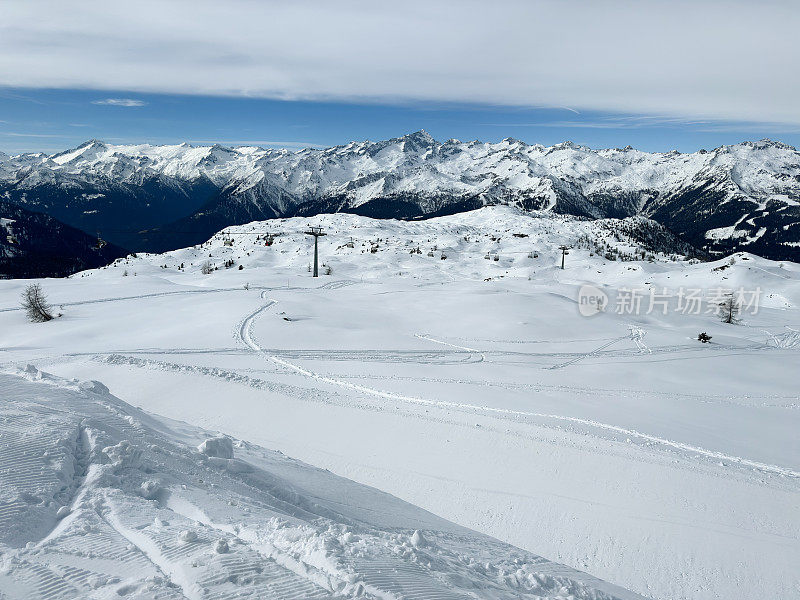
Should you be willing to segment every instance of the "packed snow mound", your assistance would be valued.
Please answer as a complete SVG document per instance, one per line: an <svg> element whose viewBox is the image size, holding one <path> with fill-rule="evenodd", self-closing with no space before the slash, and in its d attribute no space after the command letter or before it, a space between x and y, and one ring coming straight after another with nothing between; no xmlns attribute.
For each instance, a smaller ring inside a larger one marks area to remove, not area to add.
<svg viewBox="0 0 800 600"><path fill-rule="evenodd" d="M4 397L0 415L0 598L90 598L287 599L334 598L561 598L597 600L638 596L579 572L463 528L388 495L245 442L236 442L248 471L227 468L232 456L231 438L209 437L209 433L191 426L157 420L112 396L104 386L61 379L32 368L0 375Z"/></svg>
<svg viewBox="0 0 800 600"><path fill-rule="evenodd" d="M228 459L233 459L233 445L231 439L225 436L220 436L218 437L210 438L201 443L198 447L198 450L203 454L207 456Z"/></svg>

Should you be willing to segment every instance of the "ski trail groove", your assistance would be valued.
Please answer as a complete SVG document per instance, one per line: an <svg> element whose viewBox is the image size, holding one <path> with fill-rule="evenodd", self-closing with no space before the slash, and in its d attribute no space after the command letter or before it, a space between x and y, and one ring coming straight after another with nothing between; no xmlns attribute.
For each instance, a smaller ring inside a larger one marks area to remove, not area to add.
<svg viewBox="0 0 800 600"><path fill-rule="evenodd" d="M228 287L224 288L196 289L168 291L164 292L156 292L126 296L112 297L102 298L90 300L84 300L69 302L61 302L55 301L51 304L55 306L75 306L131 300L159 297L192 294L205 294L220 293L236 291L242 291L243 287ZM250 289L262 289L267 291L274 290L293 290L338 289L356 284L358 282L347 280L336 280L317 287L269 287L251 286ZM0 308L0 313L5 312L12 312L24 310L21 306Z"/></svg>
<svg viewBox="0 0 800 600"><path fill-rule="evenodd" d="M234 539L244 544L261 559L274 563L272 576L276 578L280 575L282 579L294 580L294 588L300 586L303 600L322 596L327 598L330 586L330 579L334 578L338 582L344 582L347 575L333 571L323 573L316 567L280 549L273 544L259 536L257 531L248 528L238 529L231 526L215 522L198 506L183 498L170 494L166 502L168 509L192 522L222 533L229 538ZM290 600L293 595L284 594L283 597Z"/></svg>
<svg viewBox="0 0 800 600"><path fill-rule="evenodd" d="M588 419L553 414L532 412L441 400L433 400L384 391L322 375L267 353L254 339L252 331L256 319L267 309L276 304L275 300L270 299L267 303L250 314L242 321L239 332L240 338L248 347L275 363L304 376L328 384L385 399L444 409L479 412L503 416L540 418L582 425L631 437L716 460L728 461L742 466L791 478L800 478L800 472L788 468L764 463L644 433L631 429ZM260 297L265 298L264 291Z"/></svg>
<svg viewBox="0 0 800 600"><path fill-rule="evenodd" d="M129 542L145 556L153 565L182 590L182 595L188 600L203 600L204 595L203 591L197 583L193 583L180 568L167 557L159 547L158 543L139 532L123 524L117 514L117 510L107 493L104 498L107 511L101 515L102 519L115 530L118 534Z"/></svg>
<svg viewBox="0 0 800 600"><path fill-rule="evenodd" d="M436 339L424 334L415 334L415 337L434 343L466 351L475 354L479 354L479 360L476 362L485 362L485 356L482 351L464 346L454 344Z"/></svg>
<svg viewBox="0 0 800 600"><path fill-rule="evenodd" d="M609 347L617 342L630 337L626 335L612 340L601 346L584 354L582 354L569 361L549 367L550 370L560 369L569 366L598 353L608 347Z"/></svg>

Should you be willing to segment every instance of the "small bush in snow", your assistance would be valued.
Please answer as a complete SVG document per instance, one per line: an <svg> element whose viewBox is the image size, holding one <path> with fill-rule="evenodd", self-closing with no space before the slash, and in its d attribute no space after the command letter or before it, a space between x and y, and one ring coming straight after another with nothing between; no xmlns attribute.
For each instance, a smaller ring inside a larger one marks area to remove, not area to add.
<svg viewBox="0 0 800 600"><path fill-rule="evenodd" d="M212 263L211 265L210 261L207 261L202 264L201 269L201 273L206 275L211 273L214 269Z"/></svg>
<svg viewBox="0 0 800 600"><path fill-rule="evenodd" d="M698 335L697 340L703 343L708 343L712 338L712 336L709 336L706 332L702 332Z"/></svg>
<svg viewBox="0 0 800 600"><path fill-rule="evenodd" d="M29 321L34 322L46 322L53 319L52 308L48 303L40 285L37 283L28 286L23 293L21 303L26 312Z"/></svg>

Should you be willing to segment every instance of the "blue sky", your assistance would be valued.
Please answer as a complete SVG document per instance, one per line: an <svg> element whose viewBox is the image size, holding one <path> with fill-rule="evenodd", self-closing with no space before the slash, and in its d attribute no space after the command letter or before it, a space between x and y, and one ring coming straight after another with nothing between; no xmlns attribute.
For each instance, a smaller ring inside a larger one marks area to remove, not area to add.
<svg viewBox="0 0 800 600"><path fill-rule="evenodd" d="M766 124L685 119L557 108L526 108L479 104L408 102L396 104L279 100L168 94L134 94L122 91L23 89L0 88L0 150L10 153L29 151L55 151L75 146L88 139L95 138L114 143L176 143L275 146L293 148L334 145L362 139L380 140L423 129L439 140L449 139L495 141L508 137L548 145L570 140L595 148L631 146L650 151L676 150L687 152L766 136L797 146L800 142L798 128Z"/></svg>
<svg viewBox="0 0 800 600"><path fill-rule="evenodd" d="M436 138L493 141L508 137L550 145L567 139L596 148L631 145L646 150L693 150L767 136L796 146L800 143L800 44L796 43L800 12L797 0L602 0L405 0L401 3L366 0L226 0L139 0L135 3L100 0L7 0L0 4L0 150L60 150L92 137L117 142L260 144L290 147L339 144L353 140L384 139L425 128Z"/></svg>

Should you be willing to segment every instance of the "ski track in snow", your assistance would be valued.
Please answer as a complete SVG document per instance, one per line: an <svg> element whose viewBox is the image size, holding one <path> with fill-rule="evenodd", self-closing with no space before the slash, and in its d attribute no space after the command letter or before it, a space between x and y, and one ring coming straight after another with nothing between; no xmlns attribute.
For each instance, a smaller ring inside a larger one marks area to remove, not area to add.
<svg viewBox="0 0 800 600"><path fill-rule="evenodd" d="M213 293L234 291L242 288L220 288L218 289L209 289L185 290L166 292L161 292L145 294L105 298L90 300L67 302L52 302L57 306L77 306L132 300L180 295ZM0 308L0 312L11 312L24 310L18 306L14 307Z"/></svg>
<svg viewBox="0 0 800 600"><path fill-rule="evenodd" d="M227 287L225 288L199 289L181 290L166 292L157 292L144 294L104 298L98 299L68 302L60 302L54 301L52 304L56 306L73 306L88 305L122 301L193 294L207 294L237 291L244 291L243 287ZM289 290L296 291L301 290L324 289L337 289L355 284L357 282L346 280L340 280L326 283L318 287L305 287L301 286L285 287L276 287L250 286L249 289L263 290L267 291L274 290ZM24 310L21 306L0 308L0 312L12 312Z"/></svg>
<svg viewBox="0 0 800 600"><path fill-rule="evenodd" d="M481 357L479 362L485 361L485 355L479 350L472 348L464 346L454 344L444 341L433 338L427 335L421 334L415 334L415 337L438 344L458 349L477 354Z"/></svg>
<svg viewBox="0 0 800 600"><path fill-rule="evenodd" d="M549 367L551 370L560 369L574 364L584 359L597 354L614 344L627 338L629 336L622 336L612 340L601 346L582 355L580 355L569 361Z"/></svg>
<svg viewBox="0 0 800 600"><path fill-rule="evenodd" d="M253 330L256 319L269 308L275 305L278 301L270 299L262 306L250 314L242 321L238 332L241 340L250 348L274 363L309 378L322 382L354 391L386 399L446 409L470 410L484 413L514 417L532 417L578 424L619 434L702 456L709 459L727 461L768 473L773 473L784 477L800 478L800 472L790 469L747 459L640 432L635 430L592 420L561 415L523 411L453 402L427 399L384 391L322 375L268 353L257 343L253 335ZM261 298L266 299L265 292L261 292ZM623 340L625 336L613 341Z"/></svg>
<svg viewBox="0 0 800 600"><path fill-rule="evenodd" d="M173 561L169 560L155 541L140 533L136 529L125 526L118 516L119 510L110 499L108 494L104 494L104 499L108 509L102 516L105 521L118 533L132 544L152 563L174 583L181 588L183 596L188 600L203 600L204 595L197 583L191 581L177 566Z"/></svg>

